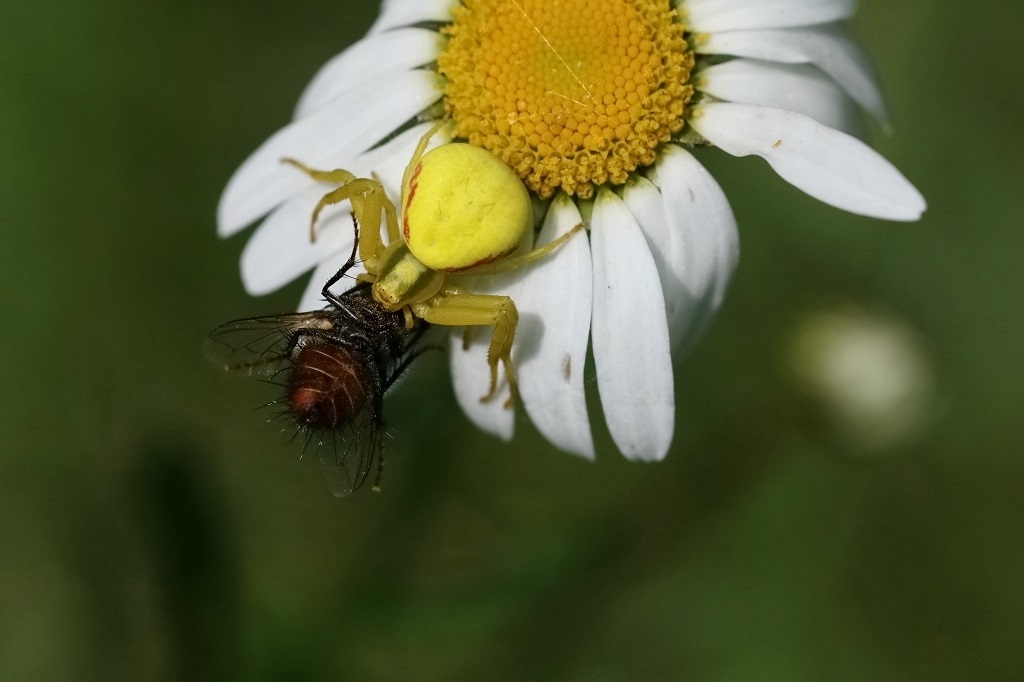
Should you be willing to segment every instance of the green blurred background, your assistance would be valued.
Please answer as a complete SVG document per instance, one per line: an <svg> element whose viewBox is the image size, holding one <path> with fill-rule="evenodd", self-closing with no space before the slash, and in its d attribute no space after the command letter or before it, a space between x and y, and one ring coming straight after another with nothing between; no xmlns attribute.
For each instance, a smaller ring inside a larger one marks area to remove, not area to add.
<svg viewBox="0 0 1024 682"><path fill-rule="evenodd" d="M375 2L5 1L0 7L0 268L3 323L0 406L0 680L132 679L1011 680L1024 672L1024 370L1022 145L1019 31L1024 9L1008 0L969 10L949 0L865 1L854 26L876 62L892 108L895 135L873 134L874 144L921 188L931 206L920 224L893 224L847 215L802 196L757 160L701 155L728 193L741 226L743 256L726 305L706 341L677 368L678 416L673 452L659 465L629 464L616 455L597 417L599 460L593 464L556 452L520 416L516 441L506 445L474 430L456 407L441 353L423 360L388 405L393 435L384 492L337 500L328 495L319 473L251 410L267 394L260 385L225 376L204 361L199 348L208 329L230 318L292 309L303 282L258 301L243 293L236 268L246 236L217 240L213 213L224 182L247 154L287 120L302 88L321 63L364 33L376 12ZM853 413L814 374L843 329L860 329L918 369L897 405Z"/></svg>

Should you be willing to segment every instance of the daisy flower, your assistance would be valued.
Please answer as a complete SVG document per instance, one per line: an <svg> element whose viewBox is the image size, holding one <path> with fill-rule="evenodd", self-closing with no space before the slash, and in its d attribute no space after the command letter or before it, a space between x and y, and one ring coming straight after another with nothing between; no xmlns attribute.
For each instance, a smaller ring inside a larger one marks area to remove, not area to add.
<svg viewBox="0 0 1024 682"><path fill-rule="evenodd" d="M724 192L690 151L697 146L713 146L732 156L761 156L782 178L813 197L845 211L888 220L915 220L924 212L925 200L900 172L860 140L861 109L886 125L886 110L865 57L841 23L853 13L855 0L559 0L387 0L367 36L323 66L302 95L292 122L273 135L242 164L226 187L218 210L219 234L226 238L266 215L245 246L240 268L247 292L263 295L314 269L299 309L319 307L320 288L345 259L354 238L344 207L325 215L316 242L309 241L309 216L325 188L279 162L293 156L314 168L345 168L364 178L375 172L393 198L399 198L403 171L421 135L442 115L452 116L448 134L491 151L519 175L539 206L537 245L546 244L584 220L590 239L574 238L546 258L517 273L476 278L466 289L512 296L521 316L514 352L523 407L539 431L558 448L590 458L595 456L582 372L591 343L604 418L616 445L628 459L661 460L673 437L675 405L671 353L691 347L721 304L739 254L736 224ZM450 343L453 384L460 405L479 428L509 440L515 417L500 398L482 403L478 398L487 392L486 334L477 334L467 346L459 329Z"/></svg>

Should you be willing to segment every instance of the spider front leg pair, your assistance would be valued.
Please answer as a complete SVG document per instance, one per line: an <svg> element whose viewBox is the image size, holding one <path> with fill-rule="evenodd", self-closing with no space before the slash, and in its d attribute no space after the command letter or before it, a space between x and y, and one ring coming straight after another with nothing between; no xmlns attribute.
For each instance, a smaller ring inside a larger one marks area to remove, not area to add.
<svg viewBox="0 0 1024 682"><path fill-rule="evenodd" d="M382 184L375 174L370 178L361 178L344 169L322 170L313 169L293 158L282 158L281 162L295 167L316 181L340 186L321 197L311 216L309 237L311 242L315 242L317 221L322 211L329 206L336 205L348 200L352 208L352 215L355 222L355 242L358 246L360 259L367 263L374 261L382 253L384 246L381 240L379 227L383 216L386 222L389 243L400 238L395 207ZM376 226L376 229L365 229L360 239L359 225L365 226Z"/></svg>
<svg viewBox="0 0 1024 682"><path fill-rule="evenodd" d="M505 367L511 394L506 405L510 408L518 394L511 352L519 317L515 304L510 297L469 292L447 282L450 275L485 275L512 271L543 258L584 228L582 223L545 246L521 254L533 231L532 203L524 184L506 164L482 148L460 143L448 143L424 153L431 137L447 121L441 120L422 137L403 176L401 230L395 206L377 177L360 179L347 170L317 171L293 160L285 160L316 180L341 185L323 196L313 213L310 237L315 237L315 223L323 207L350 200L356 223L356 241L367 273L359 278L372 284L372 298L389 311L403 311L410 326L418 319L440 326L493 326L488 356L490 388L482 400L490 400L497 392L499 363ZM388 244L384 244L379 234L382 216L387 226Z"/></svg>

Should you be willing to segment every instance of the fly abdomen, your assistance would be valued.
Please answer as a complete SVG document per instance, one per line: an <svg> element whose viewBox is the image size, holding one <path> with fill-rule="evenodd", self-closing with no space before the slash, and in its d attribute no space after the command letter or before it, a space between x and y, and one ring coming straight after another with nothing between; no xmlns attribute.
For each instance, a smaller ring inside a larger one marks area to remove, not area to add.
<svg viewBox="0 0 1024 682"><path fill-rule="evenodd" d="M293 361L289 382L288 394L294 420L301 425L329 429L352 422L365 406L374 388L368 383L371 379L362 356L345 345L333 343L311 343L301 348Z"/></svg>

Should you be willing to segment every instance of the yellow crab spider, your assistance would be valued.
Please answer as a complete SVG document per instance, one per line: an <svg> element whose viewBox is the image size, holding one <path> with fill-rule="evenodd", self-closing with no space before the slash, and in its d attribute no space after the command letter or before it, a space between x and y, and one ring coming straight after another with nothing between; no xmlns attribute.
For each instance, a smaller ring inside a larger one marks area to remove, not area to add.
<svg viewBox="0 0 1024 682"><path fill-rule="evenodd" d="M349 199L354 217L363 228L358 248L367 273L359 278L372 284L372 297L389 311L402 311L410 328L418 318L431 324L450 326L493 326L488 353L490 389L480 400L487 401L497 393L498 363L503 364L511 393L505 407L511 407L517 394L515 373L510 356L519 316L514 301L508 296L472 293L447 282L448 275L480 275L511 271L544 257L582 229L582 223L545 246L523 253L533 234L532 202L523 183L505 163L482 148L462 143L449 143L424 153L431 137L447 122L446 118L434 126L422 137L403 175L401 225L394 205L377 177L360 178L342 169L325 171L312 169L293 159L283 159L317 181L340 185L322 197L311 216L311 240L315 240L316 221L322 209ZM389 243L382 243L379 227L383 214Z"/></svg>

